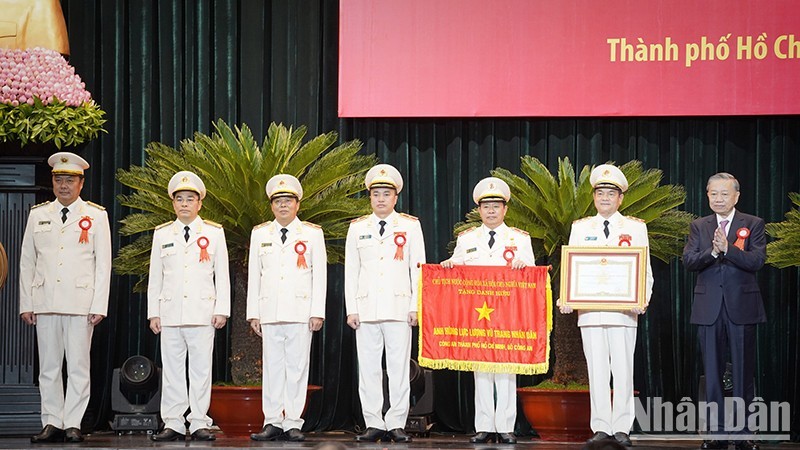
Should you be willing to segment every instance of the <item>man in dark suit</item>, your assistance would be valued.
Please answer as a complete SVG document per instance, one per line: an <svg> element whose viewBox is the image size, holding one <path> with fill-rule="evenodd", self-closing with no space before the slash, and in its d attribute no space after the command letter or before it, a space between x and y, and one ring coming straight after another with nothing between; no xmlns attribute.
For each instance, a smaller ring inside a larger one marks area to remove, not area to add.
<svg viewBox="0 0 800 450"><path fill-rule="evenodd" d="M765 310L755 274L764 264L766 257L765 223L763 219L739 212L734 208L739 198L739 184L735 177L725 172L710 176L707 186L708 203L714 214L693 221L688 241L684 249L683 260L687 269L698 272L690 321L698 326L698 335L704 364L707 402L718 405L718 415L709 418L709 433L728 434L730 430L723 430L725 414L722 378L726 361L726 353L729 348L732 366L733 394L744 401L745 411L754 398L754 387L756 324L766 322ZM702 444L701 449L722 449L728 446L727 440L708 440ZM758 445L749 440L737 440L736 449L758 450ZM743 434L751 432L746 427L738 433ZM737 420L746 424L746 417Z"/></svg>

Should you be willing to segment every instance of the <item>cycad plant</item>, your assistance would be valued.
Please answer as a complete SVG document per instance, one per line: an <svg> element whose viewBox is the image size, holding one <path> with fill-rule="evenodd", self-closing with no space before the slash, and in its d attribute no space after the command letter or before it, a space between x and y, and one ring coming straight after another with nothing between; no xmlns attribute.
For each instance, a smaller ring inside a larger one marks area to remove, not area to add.
<svg viewBox="0 0 800 450"><path fill-rule="evenodd" d="M148 144L146 164L118 170L117 180L134 191L129 195L119 195L120 204L137 210L123 219L120 234L139 237L121 249L113 264L117 273L140 276L134 290L145 291L153 228L162 223L175 220L175 214L167 190L168 181L179 170L189 170L197 174L205 183L207 190L200 216L224 225L228 246L234 295L230 323L232 335L231 377L235 384L260 381L261 344L245 321L246 303L247 258L250 234L254 226L274 218L265 191L265 183L275 174L284 173L296 176L303 186L304 194L299 213L300 219L320 225L324 229L329 263L343 262L343 243L349 221L370 211L368 198L356 195L363 191L363 175L376 161L374 156L359 155L360 141L349 141L333 147L338 138L335 132L322 134L303 143L306 127L294 129L272 123L262 145L258 144L250 129L245 125L233 129L221 120L214 124L215 130L210 136L197 132L194 139L181 141L180 149L157 143Z"/></svg>
<svg viewBox="0 0 800 450"><path fill-rule="evenodd" d="M767 263L779 268L784 268L792 266L800 266L800 193L789 193L789 197L795 209L791 209L786 215L786 220L782 222L772 223L766 225L767 233L776 239L767 245Z"/></svg>
<svg viewBox="0 0 800 450"><path fill-rule="evenodd" d="M503 168L492 170L492 175L506 181L511 189L512 196L506 217L506 224L525 230L530 234L535 254L540 264L552 265L553 286L559 287L561 246L568 244L572 221L596 214L589 177L592 167L584 166L578 175L567 157L559 160L556 177L536 158L524 155L521 159L521 170L525 177L518 176ZM657 169L644 170L640 161L633 160L619 167L630 183L619 212L642 219L647 223L651 255L666 262L681 254L693 215L675 209L685 202L685 191L681 185L660 185L664 173ZM564 384L575 383L588 384L576 314L562 315L554 308L553 348L555 355L552 376L552 382ZM480 224L480 216L476 208L467 214L467 221L456 225L454 231L456 235L465 229Z"/></svg>

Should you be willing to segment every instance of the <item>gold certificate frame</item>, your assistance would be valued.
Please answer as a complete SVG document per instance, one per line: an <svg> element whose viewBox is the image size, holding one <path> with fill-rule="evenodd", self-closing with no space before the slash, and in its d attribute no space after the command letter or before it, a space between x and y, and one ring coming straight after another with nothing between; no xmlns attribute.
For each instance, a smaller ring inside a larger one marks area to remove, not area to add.
<svg viewBox="0 0 800 450"><path fill-rule="evenodd" d="M562 246L561 280L559 304L568 306L575 310L628 311L634 308L644 309L645 299L646 261L647 247L596 247Z"/></svg>

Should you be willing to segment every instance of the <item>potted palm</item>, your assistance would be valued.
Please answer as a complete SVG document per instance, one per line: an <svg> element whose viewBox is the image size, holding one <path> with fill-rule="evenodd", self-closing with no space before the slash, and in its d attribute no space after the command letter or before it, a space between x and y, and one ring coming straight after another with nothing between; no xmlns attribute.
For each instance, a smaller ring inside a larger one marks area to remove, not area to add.
<svg viewBox="0 0 800 450"><path fill-rule="evenodd" d="M556 293L559 285L561 247L569 242L569 236L573 220L596 214L589 177L592 168L586 165L577 174L568 158L559 159L556 177L550 172L547 167L534 157L525 156L521 158L521 168L524 178L502 168L493 169L492 175L502 179L510 186L513 200L509 203L506 224L525 230L530 234L535 253L542 264L552 265L552 283ZM520 387L518 392L526 418L543 440L580 440L590 436L589 415L588 378L576 314L562 315L553 307L554 312L551 348L553 352L550 379L537 387ZM644 170L640 161L631 161L620 167L630 184L619 212L647 221L651 255L665 262L682 253L683 244L693 215L676 209L686 200L683 187L675 185L661 185L662 171L655 169ZM454 226L455 235L480 222L479 212L475 209L467 214L467 220Z"/></svg>
<svg viewBox="0 0 800 450"><path fill-rule="evenodd" d="M766 225L766 232L776 240L767 244L767 263L781 269L792 266L800 266L800 193L790 193L789 196L791 202L795 208L786 213L786 220L782 222L771 223Z"/></svg>
<svg viewBox="0 0 800 450"><path fill-rule="evenodd" d="M338 136L333 132L320 135L303 143L306 127L294 129L272 123L263 142L260 146L247 126L232 128L221 120L214 124L214 131L210 136L197 132L192 140L183 140L179 150L160 143L148 144L146 164L118 170L117 179L134 192L119 197L120 204L138 210L123 218L120 235L138 237L120 250L114 264L117 273L140 276L134 290L142 292L146 290L152 231L155 226L175 218L165 187L170 177L179 170L191 170L202 178L209 193L203 203L203 217L222 224L225 230L229 253L231 277L234 291L229 325L231 329L230 386L213 386L210 414L225 433L241 435L261 429L261 340L253 333L246 320L247 259L250 233L254 226L274 218L263 190L267 180L277 173L292 174L301 181L305 193L300 213L302 219L318 224L324 229L329 263L342 263L344 254L343 243L350 220L369 211L369 199L356 195L362 191L363 176L375 162L375 157L358 154L362 143L351 140L334 147ZM226 418L228 412L238 417ZM229 399L233 407L224 405ZM319 388L310 387L310 394Z"/></svg>

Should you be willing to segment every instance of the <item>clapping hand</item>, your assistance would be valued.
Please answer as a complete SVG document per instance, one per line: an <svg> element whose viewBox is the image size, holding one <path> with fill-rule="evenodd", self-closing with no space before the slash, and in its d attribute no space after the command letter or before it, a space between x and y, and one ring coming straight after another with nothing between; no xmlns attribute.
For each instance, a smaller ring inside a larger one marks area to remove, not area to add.
<svg viewBox="0 0 800 450"><path fill-rule="evenodd" d="M713 246L713 250L717 253L727 253L728 247L728 243L727 238L722 230L723 229L719 227L715 230L712 244Z"/></svg>

